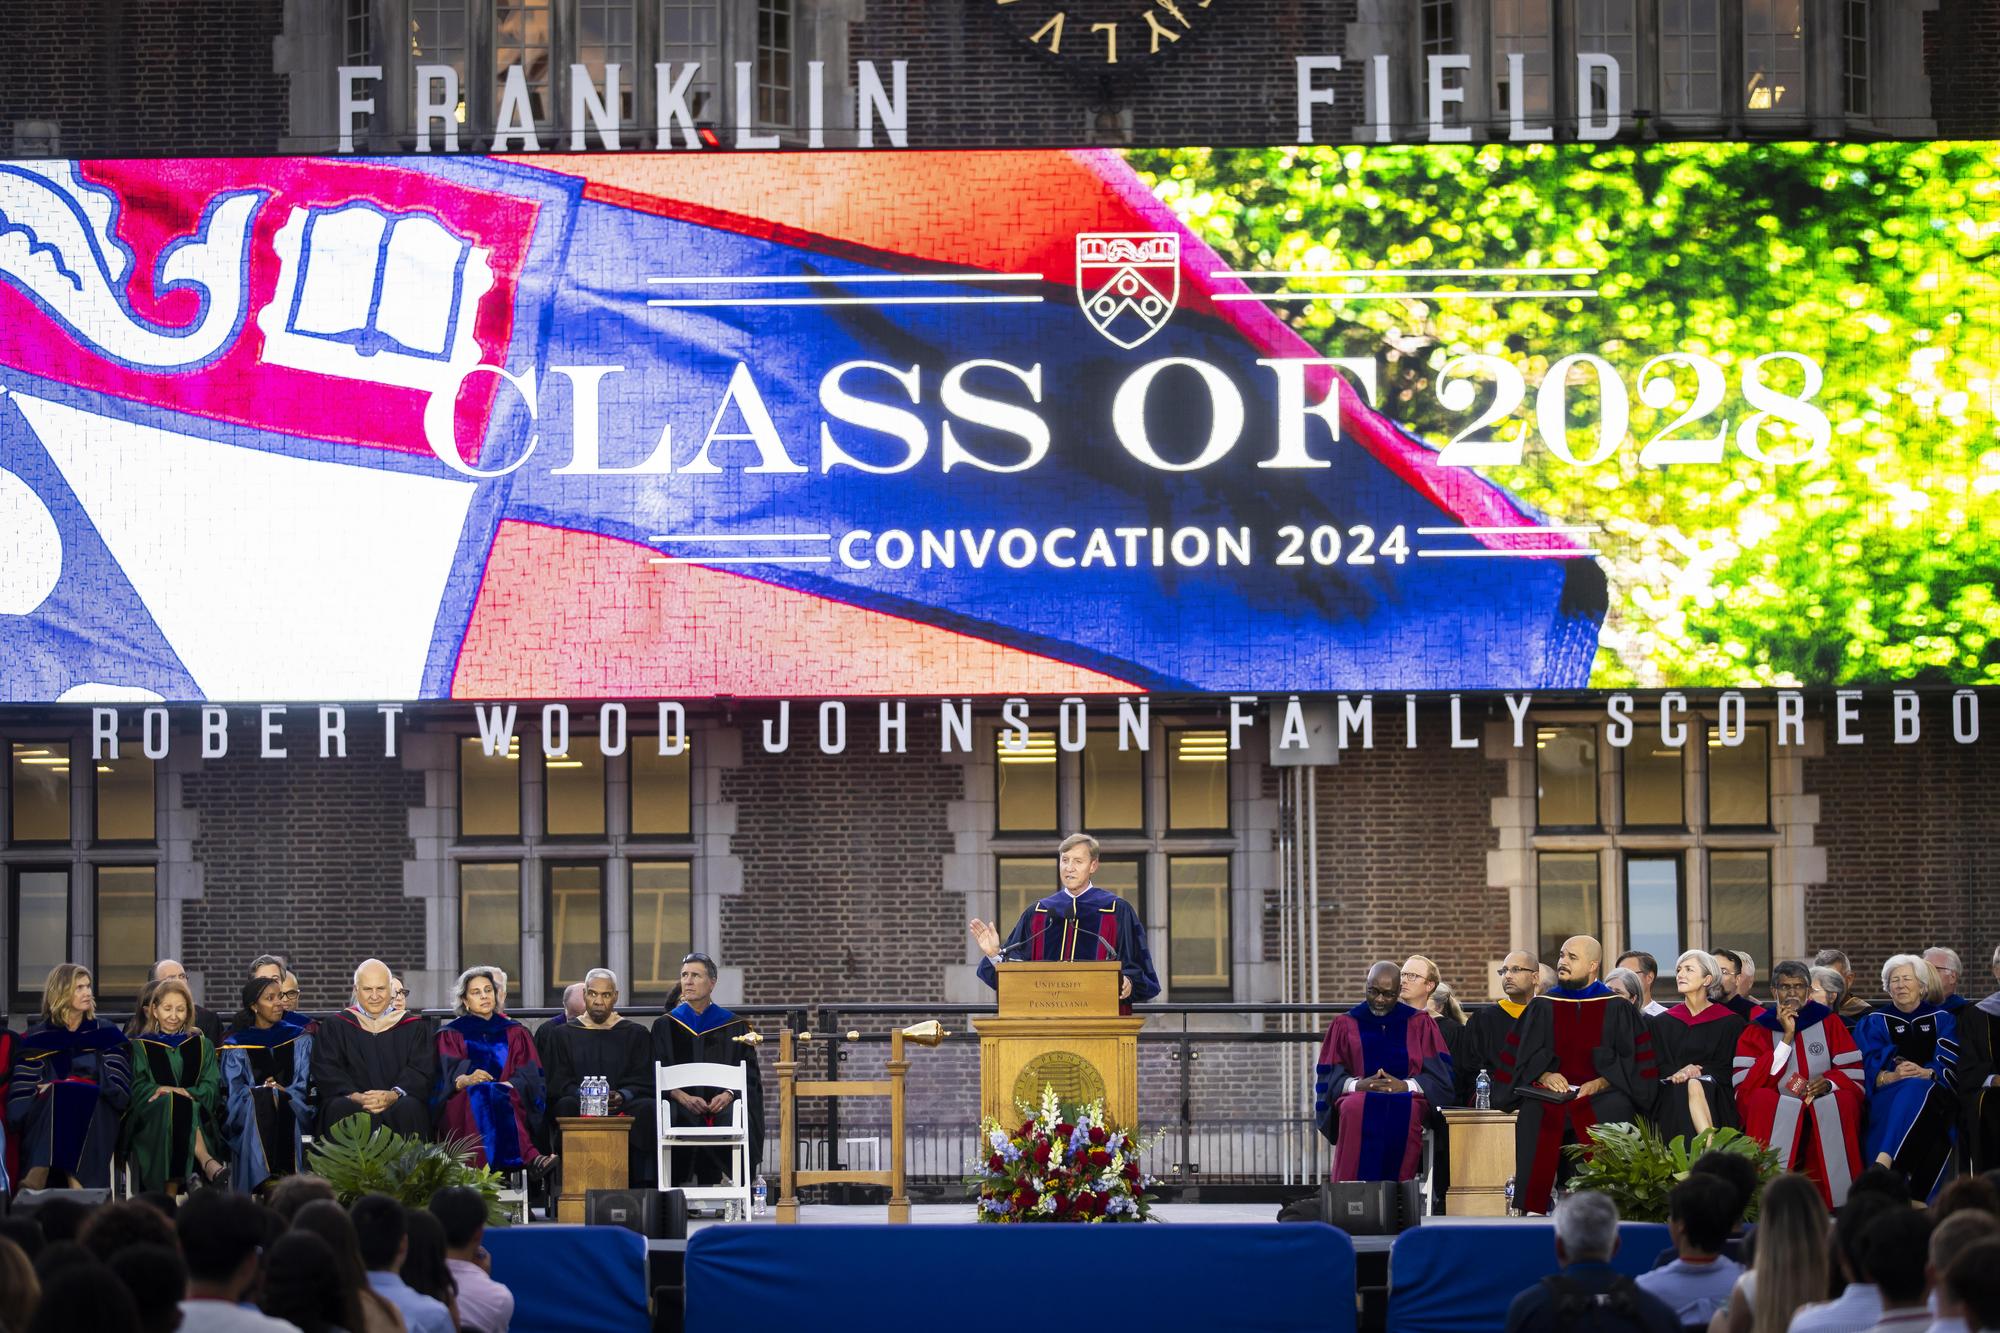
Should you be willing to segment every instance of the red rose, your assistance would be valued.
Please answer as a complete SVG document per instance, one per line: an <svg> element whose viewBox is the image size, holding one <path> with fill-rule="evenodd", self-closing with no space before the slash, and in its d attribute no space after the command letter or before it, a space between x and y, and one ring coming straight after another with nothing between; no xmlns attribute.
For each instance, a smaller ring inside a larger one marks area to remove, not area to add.
<svg viewBox="0 0 2000 1333"><path fill-rule="evenodd" d="M1034 1134L1035 1128L1035 1121L1031 1120L1024 1122L1016 1137L1026 1138Z"/></svg>
<svg viewBox="0 0 2000 1333"><path fill-rule="evenodd" d="M1005 1166L1004 1158L1000 1154L996 1153L989 1157L987 1165L990 1170L997 1173L1003 1171Z"/></svg>
<svg viewBox="0 0 2000 1333"><path fill-rule="evenodd" d="M1109 1164L1110 1156L1108 1152L1101 1148L1094 1148L1087 1153L1087 1160L1092 1167L1101 1168Z"/></svg>
<svg viewBox="0 0 2000 1333"><path fill-rule="evenodd" d="M1032 1186L1024 1184L1014 1197L1017 1211L1024 1212L1035 1207L1041 1197Z"/></svg>
<svg viewBox="0 0 2000 1333"><path fill-rule="evenodd" d="M1050 1145L1046 1142L1037 1144L1032 1151L1033 1158L1038 1165L1046 1165L1049 1160L1051 1153Z"/></svg>
<svg viewBox="0 0 2000 1333"><path fill-rule="evenodd" d="M1125 1179L1136 1183L1140 1176L1140 1169L1138 1163L1133 1160L1128 1160L1123 1168L1121 1173Z"/></svg>
<svg viewBox="0 0 2000 1333"><path fill-rule="evenodd" d="M1091 1144L1100 1146L1106 1143L1108 1138L1107 1132L1101 1127L1093 1126L1089 1132L1089 1140Z"/></svg>

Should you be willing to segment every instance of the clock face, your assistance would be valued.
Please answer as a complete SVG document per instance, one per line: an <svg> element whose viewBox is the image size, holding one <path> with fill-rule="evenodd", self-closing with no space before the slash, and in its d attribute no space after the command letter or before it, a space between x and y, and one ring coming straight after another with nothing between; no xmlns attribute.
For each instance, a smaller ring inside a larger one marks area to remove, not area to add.
<svg viewBox="0 0 2000 1333"><path fill-rule="evenodd" d="M1113 72L1145 63L1186 42L1209 18L1210 0L991 0L1003 21L1021 37L1049 56L1073 65Z"/></svg>

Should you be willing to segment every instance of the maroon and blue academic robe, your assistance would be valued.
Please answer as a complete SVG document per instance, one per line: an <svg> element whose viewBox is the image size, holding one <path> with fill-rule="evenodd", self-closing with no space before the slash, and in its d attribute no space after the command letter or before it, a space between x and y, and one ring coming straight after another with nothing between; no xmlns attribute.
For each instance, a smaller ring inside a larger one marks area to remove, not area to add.
<svg viewBox="0 0 2000 1333"><path fill-rule="evenodd" d="M1961 1009L1957 1015L1960 1047L1959 1084L1964 1102L1964 1125L1972 1170L1979 1175L2000 1168L2000 1069L1995 1066L1995 1029L2000 1026L2000 992Z"/></svg>
<svg viewBox="0 0 2000 1333"><path fill-rule="evenodd" d="M1650 1103L1657 1070L1653 1044L1638 1009L1598 980L1580 990L1554 989L1532 1000L1511 1032L1493 1081L1496 1108L1516 1108L1517 1199L1524 1212L1547 1214L1561 1162L1561 1147L1567 1142L1589 1143L1589 1129L1598 1124L1629 1123ZM1595 1095L1557 1098L1537 1087L1537 1081L1550 1072L1560 1072L1573 1088L1601 1077L1609 1086Z"/></svg>
<svg viewBox="0 0 2000 1333"><path fill-rule="evenodd" d="M1941 1005L1924 1001L1907 1014L1891 1003L1879 1005L1862 1021L1854 1034L1863 1054L1864 1085L1868 1096L1868 1124L1863 1157L1872 1162L1887 1153L1892 1169L1907 1179L1913 1199L1930 1201L1943 1184L1953 1157L1960 1108L1957 1090L1957 1026L1954 1017ZM1933 1077L1901 1079L1882 1086L1877 1080L1901 1058L1931 1070Z"/></svg>
<svg viewBox="0 0 2000 1333"><path fill-rule="evenodd" d="M486 1018L466 1014L442 1025L437 1036L439 1109L438 1130L447 1137L476 1141L472 1162L508 1171L521 1169L541 1156L531 1134L531 1125L546 1113L545 1083L539 1055L525 1026L499 1014ZM484 1070L494 1081L457 1088L457 1078Z"/></svg>
<svg viewBox="0 0 2000 1333"><path fill-rule="evenodd" d="M271 1179L297 1173L304 1168L301 1151L302 1135L309 1123L314 1039L301 1024L284 1019L267 1028L250 1026L227 1033L219 1051L225 1094L225 1130L230 1146L230 1185L247 1194Z"/></svg>
<svg viewBox="0 0 2000 1333"><path fill-rule="evenodd" d="M1093 885L1074 897L1062 889L1026 908L1006 940L1000 956L1003 961L1119 961L1123 977L1131 982L1130 1003L1155 999L1161 988L1150 955L1145 931L1134 908L1122 899ZM997 976L993 959L982 959L978 967L979 978L997 990Z"/></svg>
<svg viewBox="0 0 2000 1333"><path fill-rule="evenodd" d="M1790 1046L1781 1053L1784 1037L1776 1012L1766 1010L1740 1034L1735 1061L1736 1099L1743 1131L1777 1153L1782 1169L1801 1171L1817 1185L1830 1210L1844 1205L1853 1179L1860 1172L1860 1130L1864 1100L1861 1080L1863 1057L1843 1022L1825 1006L1814 1001L1799 1009ZM1798 1079L1808 1085L1826 1078L1830 1090L1806 1103L1793 1088Z"/></svg>
<svg viewBox="0 0 2000 1333"><path fill-rule="evenodd" d="M369 1114L372 1125L384 1125L396 1132L428 1140L431 1131L428 1103L436 1083L437 1053L429 1023L418 1013L405 1013L397 1023L380 1032L370 1032L360 1025L356 1010L350 1006L321 1023L312 1048L312 1075L321 1099L320 1132L351 1116ZM364 1113L356 1098L363 1091L394 1089L402 1094L384 1112Z"/></svg>
<svg viewBox="0 0 2000 1333"><path fill-rule="evenodd" d="M1746 1026L1744 1018L1725 1003L1709 1003L1697 1017L1681 1002L1647 1023L1656 1045L1658 1086L1650 1114L1661 1136L1669 1141L1679 1136L1691 1142L1698 1132L1692 1102L1698 1090L1705 1102L1711 1125L1736 1129L1740 1124L1735 1100L1733 1078L1738 1041ZM1677 1085L1666 1080L1686 1065L1699 1065L1702 1076Z"/></svg>
<svg viewBox="0 0 2000 1333"><path fill-rule="evenodd" d="M1415 1176L1420 1162L1423 1121L1428 1109L1453 1104L1451 1060L1438 1024L1429 1014L1400 1003L1378 1017L1365 1002L1332 1020L1318 1056L1314 1114L1321 1132L1337 1147L1331 1177L1336 1180L1408 1180ZM1418 1093L1347 1090L1348 1080L1370 1078L1380 1070L1419 1087Z"/></svg>
<svg viewBox="0 0 2000 1333"><path fill-rule="evenodd" d="M29 1029L21 1038L9 1083L8 1120L19 1129L23 1170L38 1168L75 1178L81 1187L98 1188L109 1186L111 1160L119 1138L121 1114L128 1101L130 1085L129 1041L114 1024L86 1017L74 1031L48 1022Z"/></svg>
<svg viewBox="0 0 2000 1333"><path fill-rule="evenodd" d="M653 1023L651 1034L653 1060L664 1066L693 1063L740 1064L745 1068L745 1113L749 1136L749 1163L752 1174L758 1170L765 1134L759 1065L752 1046L736 1040L748 1030L748 1021L713 1003L699 1013L684 1002ZM677 1148L672 1152L674 1183L715 1184L727 1178L728 1152L722 1148ZM671 1110L673 1124L712 1126L730 1120L734 1111L725 1111L722 1117L690 1112L668 1097L661 1104ZM715 1088L692 1088L685 1090L705 1099L722 1090Z"/></svg>

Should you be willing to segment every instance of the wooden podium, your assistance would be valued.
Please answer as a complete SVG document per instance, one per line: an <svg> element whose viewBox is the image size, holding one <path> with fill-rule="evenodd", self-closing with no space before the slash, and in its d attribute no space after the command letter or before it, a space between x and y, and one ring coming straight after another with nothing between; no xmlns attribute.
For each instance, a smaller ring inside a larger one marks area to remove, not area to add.
<svg viewBox="0 0 2000 1333"><path fill-rule="evenodd" d="M1096 962L1008 962L997 964L998 1013L971 1019L981 1045L981 1115L1012 1127L1024 1117L1018 1102L1039 1108L1044 1085L1051 1086L1065 1105L1102 1100L1109 1121L1134 1132L1138 1129L1137 1035L1145 1020L1119 1014L1120 965L1114 961Z"/></svg>
<svg viewBox="0 0 2000 1333"><path fill-rule="evenodd" d="M585 1222L587 1192L592 1189L625 1189L629 1183L629 1139L634 1121L627 1116L559 1117L562 1179L563 1189L557 1200L557 1222L578 1223Z"/></svg>
<svg viewBox="0 0 2000 1333"><path fill-rule="evenodd" d="M1507 1215L1506 1180L1516 1172L1515 1112L1446 1107L1441 1111L1448 1127L1449 1157L1452 1178L1446 1201L1447 1216L1499 1217Z"/></svg>

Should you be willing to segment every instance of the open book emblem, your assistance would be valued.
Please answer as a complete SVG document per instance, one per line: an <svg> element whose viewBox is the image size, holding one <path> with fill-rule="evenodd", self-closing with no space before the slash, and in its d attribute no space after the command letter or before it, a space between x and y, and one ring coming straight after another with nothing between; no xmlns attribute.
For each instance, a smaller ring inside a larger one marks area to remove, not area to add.
<svg viewBox="0 0 2000 1333"><path fill-rule="evenodd" d="M473 325L478 303L494 285L489 251L464 239L426 212L391 213L358 201L335 208L295 208L273 239L281 270L273 299L257 316L265 341L263 360L271 364L367 382L435 392L454 390L466 369L481 359Z"/></svg>

